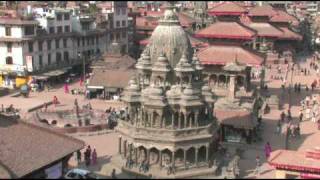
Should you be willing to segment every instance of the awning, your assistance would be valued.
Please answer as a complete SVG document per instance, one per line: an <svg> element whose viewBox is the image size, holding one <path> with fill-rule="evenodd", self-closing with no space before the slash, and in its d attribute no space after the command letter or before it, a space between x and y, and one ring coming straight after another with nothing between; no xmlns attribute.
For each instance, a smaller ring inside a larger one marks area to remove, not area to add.
<svg viewBox="0 0 320 180"><path fill-rule="evenodd" d="M320 179L320 174L315 174L305 173L301 173L300 176L301 178L306 179Z"/></svg>
<svg viewBox="0 0 320 180"><path fill-rule="evenodd" d="M87 86L87 89L105 89L104 86Z"/></svg>
<svg viewBox="0 0 320 180"><path fill-rule="evenodd" d="M58 70L50 71L46 73L42 74L42 76L46 76L51 77L59 76L64 74L69 70L66 69L62 69L64 70Z"/></svg>
<svg viewBox="0 0 320 180"><path fill-rule="evenodd" d="M39 80L46 80L50 77L46 76L32 76L34 79Z"/></svg>

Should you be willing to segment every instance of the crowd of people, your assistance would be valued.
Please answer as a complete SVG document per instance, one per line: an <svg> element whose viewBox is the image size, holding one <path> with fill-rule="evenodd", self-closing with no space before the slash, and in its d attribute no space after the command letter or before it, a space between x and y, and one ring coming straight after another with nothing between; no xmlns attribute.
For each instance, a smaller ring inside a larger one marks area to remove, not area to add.
<svg viewBox="0 0 320 180"><path fill-rule="evenodd" d="M97 153L95 147L92 152L92 150L90 146L91 145L88 145L84 153L84 160L85 164L87 167L91 165L96 165L97 163ZM79 149L77 152L77 160L78 164L80 164L82 160L82 157L81 152Z"/></svg>

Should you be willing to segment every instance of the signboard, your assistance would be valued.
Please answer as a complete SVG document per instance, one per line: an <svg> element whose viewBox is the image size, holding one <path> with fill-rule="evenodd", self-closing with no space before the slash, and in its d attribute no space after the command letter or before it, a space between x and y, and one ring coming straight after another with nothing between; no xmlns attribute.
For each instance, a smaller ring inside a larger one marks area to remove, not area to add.
<svg viewBox="0 0 320 180"><path fill-rule="evenodd" d="M28 55L26 57L26 63L28 72L32 72L33 70L33 61L32 56Z"/></svg>
<svg viewBox="0 0 320 180"><path fill-rule="evenodd" d="M57 179L61 178L62 174L62 162L59 162L59 163L46 169L45 172L47 176L46 180L47 179Z"/></svg>

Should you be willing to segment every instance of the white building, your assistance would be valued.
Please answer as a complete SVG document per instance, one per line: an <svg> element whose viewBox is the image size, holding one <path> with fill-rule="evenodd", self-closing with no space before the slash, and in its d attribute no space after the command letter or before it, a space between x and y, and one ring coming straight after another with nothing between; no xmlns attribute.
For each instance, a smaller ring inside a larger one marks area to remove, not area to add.
<svg viewBox="0 0 320 180"><path fill-rule="evenodd" d="M61 9L36 8L32 10L36 15L36 20L22 20L15 18L0 18L0 86L4 86L12 88L17 87L28 82L30 78L47 72L53 70L67 71L66 68L82 64L83 60L91 60L97 55L106 51L108 42L108 29L102 30L96 28L95 19L92 17L80 16L76 14L73 15L71 10Z"/></svg>

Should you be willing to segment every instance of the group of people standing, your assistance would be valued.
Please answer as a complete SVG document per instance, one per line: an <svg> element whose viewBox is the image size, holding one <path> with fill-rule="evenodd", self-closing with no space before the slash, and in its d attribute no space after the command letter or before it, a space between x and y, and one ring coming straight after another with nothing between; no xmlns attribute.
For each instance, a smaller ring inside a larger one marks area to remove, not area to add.
<svg viewBox="0 0 320 180"><path fill-rule="evenodd" d="M97 153L95 147L92 152L90 145L88 145L84 153L84 158L85 164L88 168L89 165L96 165L97 161ZM79 149L77 152L77 157L78 165L81 161L81 153Z"/></svg>

